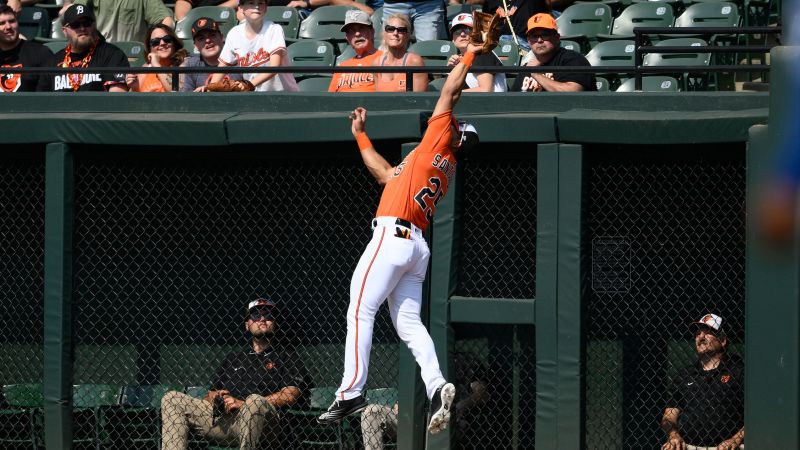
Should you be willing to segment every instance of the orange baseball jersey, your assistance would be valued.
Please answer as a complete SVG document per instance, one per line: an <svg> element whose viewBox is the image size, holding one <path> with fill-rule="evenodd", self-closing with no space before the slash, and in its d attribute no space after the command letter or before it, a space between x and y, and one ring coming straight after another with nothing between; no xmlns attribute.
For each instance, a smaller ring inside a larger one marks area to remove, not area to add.
<svg viewBox="0 0 800 450"><path fill-rule="evenodd" d="M438 203L445 195L456 169L456 161L450 145L453 133L451 125L456 125L451 110L429 119L427 130L421 142L395 169L393 176L385 186L376 215L377 217L390 216L404 219L425 230L431 221Z"/></svg>
<svg viewBox="0 0 800 450"><path fill-rule="evenodd" d="M334 73L331 81L329 85L328 92L371 92L375 90L375 82L373 73ZM372 66L375 60L384 53L378 50L371 55L361 58L351 58L338 65L343 67L352 66Z"/></svg>

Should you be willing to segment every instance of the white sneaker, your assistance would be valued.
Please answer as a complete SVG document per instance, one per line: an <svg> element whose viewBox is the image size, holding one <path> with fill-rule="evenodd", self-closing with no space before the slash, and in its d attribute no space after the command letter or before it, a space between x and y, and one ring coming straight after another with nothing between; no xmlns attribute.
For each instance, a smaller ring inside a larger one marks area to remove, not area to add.
<svg viewBox="0 0 800 450"><path fill-rule="evenodd" d="M431 401L431 418L428 427L428 431L432 434L436 434L447 428L451 415L451 406L455 396L456 391L455 386L451 383L445 383L436 390Z"/></svg>

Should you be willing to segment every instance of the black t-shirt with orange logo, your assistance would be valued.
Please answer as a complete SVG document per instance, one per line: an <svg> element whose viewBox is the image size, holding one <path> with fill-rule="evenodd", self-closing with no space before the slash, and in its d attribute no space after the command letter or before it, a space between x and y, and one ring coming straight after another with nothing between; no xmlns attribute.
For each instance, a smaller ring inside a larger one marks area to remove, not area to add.
<svg viewBox="0 0 800 450"><path fill-rule="evenodd" d="M223 362L216 374L211 389L216 390L227 389L233 397L244 401L248 395L255 394L267 396L289 386L297 387L305 397L310 386L308 374L302 361L294 352L278 350L271 348L261 353L257 353L249 346L242 351L230 353Z"/></svg>
<svg viewBox="0 0 800 450"><path fill-rule="evenodd" d="M0 67L12 67L16 68L29 67L54 67L54 56L50 49L39 43L22 40L15 48L5 51L0 50ZM0 92L20 92L49 91L50 76L44 74L40 75L28 74L24 75L18 74L4 74L0 69Z"/></svg>
<svg viewBox="0 0 800 450"><path fill-rule="evenodd" d="M722 360L717 368L707 371L703 369L699 362L680 371L673 381L673 385L666 408L676 408L680 409L679 430L686 443L697 446L714 446L734 436L739 429L744 426L744 366L740 357L728 356Z"/></svg>

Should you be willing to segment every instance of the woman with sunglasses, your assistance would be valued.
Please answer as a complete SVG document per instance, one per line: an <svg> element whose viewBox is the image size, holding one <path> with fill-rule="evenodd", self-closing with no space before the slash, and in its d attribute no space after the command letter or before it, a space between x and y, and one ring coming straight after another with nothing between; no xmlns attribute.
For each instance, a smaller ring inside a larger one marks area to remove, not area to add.
<svg viewBox="0 0 800 450"><path fill-rule="evenodd" d="M182 66L189 54L184 48L181 40L177 36L172 28L162 23L152 26L149 32L149 38L145 44L145 50L147 57L147 63L142 67L173 67ZM168 92L173 91L171 74L161 74L149 73L147 74L128 74L126 79L129 89L136 92Z"/></svg>
<svg viewBox="0 0 800 450"><path fill-rule="evenodd" d="M459 53L450 57L448 61L448 67L455 67L466 52L469 42L469 36L474 26L472 14L461 13L455 16L451 23L450 29L453 42ZM479 72L468 74L465 81L468 88L463 92L507 92L506 78L505 73ZM480 55L475 58L475 66L480 67L502 67L502 63L494 53L490 52L485 54Z"/></svg>
<svg viewBox="0 0 800 450"><path fill-rule="evenodd" d="M375 61L375 66L424 66L424 62L421 56L408 51L411 35L413 31L409 17L403 14L394 14L385 21L383 39L383 43L381 47L383 54L379 59ZM378 73L375 78L375 90L379 92L403 92L407 90L405 73ZM428 87L428 73L414 73L413 78L413 92L426 92Z"/></svg>

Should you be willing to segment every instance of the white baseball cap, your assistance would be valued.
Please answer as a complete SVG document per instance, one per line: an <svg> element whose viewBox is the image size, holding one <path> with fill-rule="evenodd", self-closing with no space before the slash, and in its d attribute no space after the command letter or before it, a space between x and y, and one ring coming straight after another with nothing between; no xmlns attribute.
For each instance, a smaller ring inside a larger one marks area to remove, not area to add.
<svg viewBox="0 0 800 450"><path fill-rule="evenodd" d="M456 15L451 22L450 29L451 30L459 25L463 25L467 26L471 28L475 26L474 25L473 18L471 14L463 13L459 13L461 14Z"/></svg>
<svg viewBox="0 0 800 450"><path fill-rule="evenodd" d="M723 320L720 316L710 313L703 316L700 320L690 323L689 327L692 332L696 331L697 328L701 326L705 326L710 328L716 332L723 332L722 327Z"/></svg>

